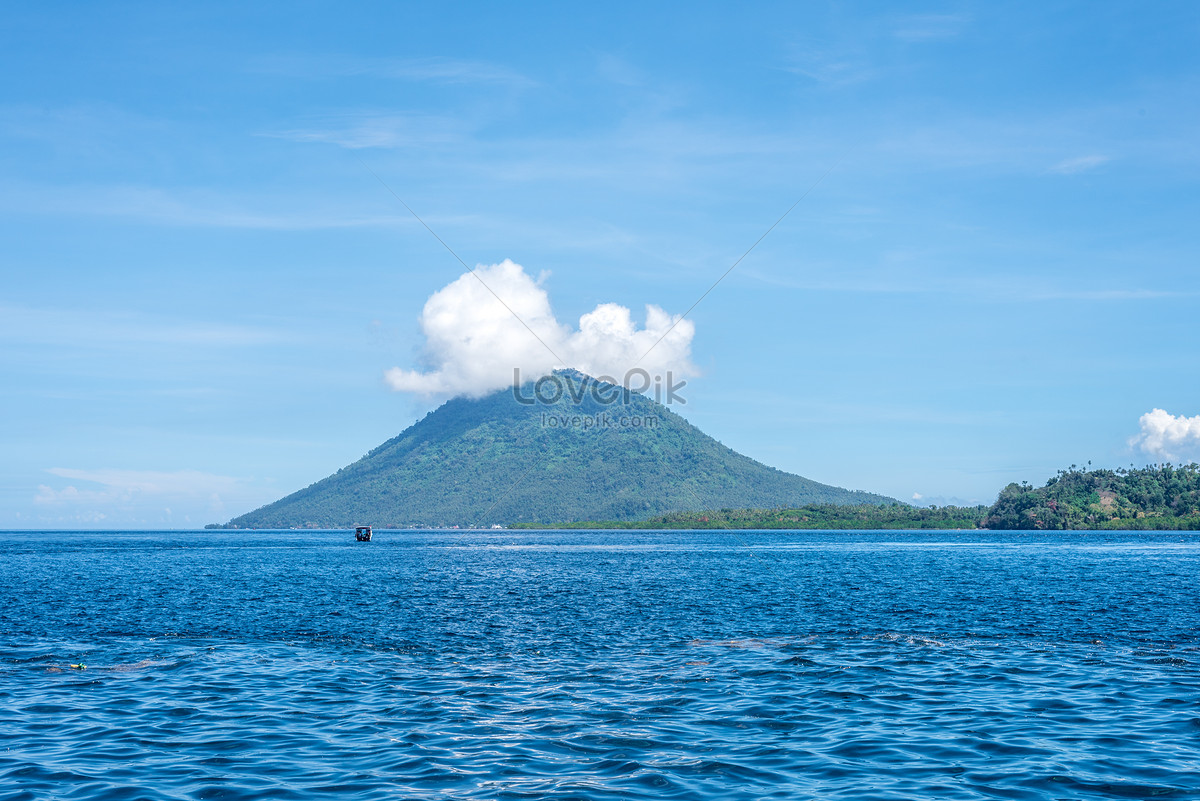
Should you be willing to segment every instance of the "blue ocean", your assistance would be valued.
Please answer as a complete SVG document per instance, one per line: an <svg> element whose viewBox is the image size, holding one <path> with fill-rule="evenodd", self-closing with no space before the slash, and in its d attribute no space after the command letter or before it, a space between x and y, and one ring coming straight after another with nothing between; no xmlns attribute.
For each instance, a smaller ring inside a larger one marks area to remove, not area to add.
<svg viewBox="0 0 1200 801"><path fill-rule="evenodd" d="M0 532L0 799L738 799L1200 799L1200 536L1194 533L377 531L373 543L356 543L348 531Z"/></svg>

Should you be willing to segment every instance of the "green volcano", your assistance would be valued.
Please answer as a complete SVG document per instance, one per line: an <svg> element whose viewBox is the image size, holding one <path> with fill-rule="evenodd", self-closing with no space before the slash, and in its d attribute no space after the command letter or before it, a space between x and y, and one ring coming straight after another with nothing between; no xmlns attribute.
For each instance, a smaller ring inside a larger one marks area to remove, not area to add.
<svg viewBox="0 0 1200 801"><path fill-rule="evenodd" d="M572 371L559 371L537 387L501 391L479 399L453 399L350 465L304 489L229 522L229 528L347 527L365 523L383 527L430 526L485 526L515 523L545 523L587 520L633 520L670 512L726 508L794 507L812 503L865 504L895 503L893 499L865 492L842 489L774 469L729 449L655 401Z"/></svg>

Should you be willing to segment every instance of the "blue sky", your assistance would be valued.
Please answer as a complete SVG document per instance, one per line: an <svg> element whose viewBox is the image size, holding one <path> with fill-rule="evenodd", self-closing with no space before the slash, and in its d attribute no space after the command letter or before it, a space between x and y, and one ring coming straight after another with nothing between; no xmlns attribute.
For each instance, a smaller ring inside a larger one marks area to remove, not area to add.
<svg viewBox="0 0 1200 801"><path fill-rule="evenodd" d="M827 4L527 5L520 11L487 4L272 5L46 4L8 10L0 39L0 444L0 527L191 526L225 520L331 474L425 414L438 400L390 389L386 370L429 368L430 350L419 321L426 301L464 271L373 177L375 172L472 266L514 261L540 280L558 320L570 325L602 303L682 314L788 207L828 171L792 212L694 311L686 405L674 408L724 443L759 460L824 482L928 502L990 502L1010 480L1041 481L1072 462L1109 466L1200 456L1200 360L1196 331L1200 243L1200 9L1194 4ZM1164 410L1155 439L1142 415Z"/></svg>

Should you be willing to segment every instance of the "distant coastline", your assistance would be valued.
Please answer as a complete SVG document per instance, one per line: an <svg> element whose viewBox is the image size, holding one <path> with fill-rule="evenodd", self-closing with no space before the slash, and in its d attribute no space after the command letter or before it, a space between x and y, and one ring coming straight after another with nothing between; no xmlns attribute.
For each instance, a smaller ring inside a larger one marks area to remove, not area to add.
<svg viewBox="0 0 1200 801"><path fill-rule="evenodd" d="M978 529L989 510L988 506L923 508L898 503L889 505L855 505L817 504L794 508L766 509L727 509L702 512L678 512L654 517L641 521L585 521L560 523L550 527L565 529L682 529L693 530L722 529L749 530L774 529L904 529L919 530L942 529ZM515 524L508 527L515 529L547 528L533 524Z"/></svg>
<svg viewBox="0 0 1200 801"><path fill-rule="evenodd" d="M1014 483L1007 486L992 506L916 507L899 503L884 505L854 505L816 504L793 508L761 509L726 509L697 512L676 512L639 521L596 521L562 522L551 527L566 529L728 529L739 530L788 529L852 529L917 530L944 529L1035 530L1200 530L1200 465L1193 463L1184 466L1160 465L1140 469L1084 470L1074 465L1053 477L1042 487ZM547 527L517 523L508 527L526 529Z"/></svg>

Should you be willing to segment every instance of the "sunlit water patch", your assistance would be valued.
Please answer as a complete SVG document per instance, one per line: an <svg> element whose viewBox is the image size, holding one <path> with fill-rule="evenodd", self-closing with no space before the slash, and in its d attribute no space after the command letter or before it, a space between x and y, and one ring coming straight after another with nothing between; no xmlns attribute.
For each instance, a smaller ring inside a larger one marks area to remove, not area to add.
<svg viewBox="0 0 1200 801"><path fill-rule="evenodd" d="M5 533L0 541L0 798L230 798L679 798L1012 799L1145 798L1200 799L1200 538L1186 534L1038 534L519 532L379 532L373 543L355 544L348 532Z"/></svg>

